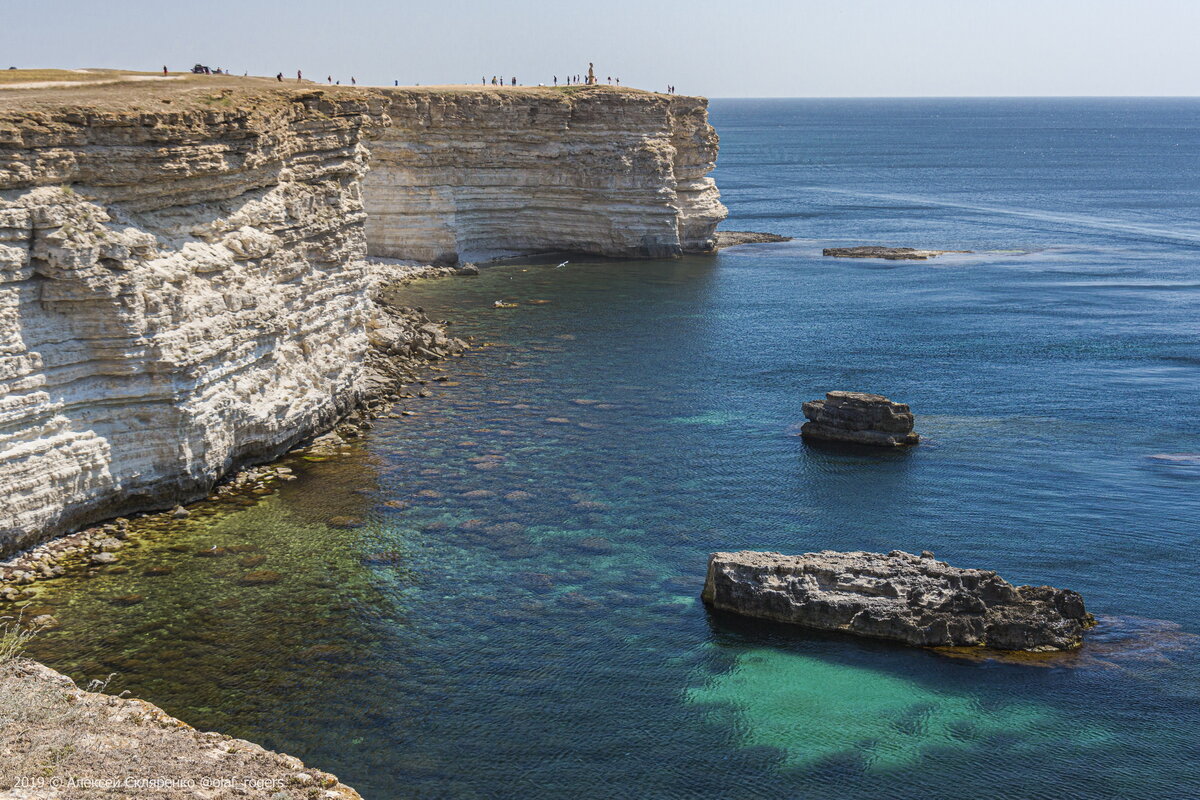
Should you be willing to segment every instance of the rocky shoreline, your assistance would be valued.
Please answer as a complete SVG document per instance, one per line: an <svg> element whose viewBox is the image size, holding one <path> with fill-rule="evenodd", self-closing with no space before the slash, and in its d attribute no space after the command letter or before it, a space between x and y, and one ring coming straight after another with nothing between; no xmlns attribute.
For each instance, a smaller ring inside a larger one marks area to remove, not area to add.
<svg viewBox="0 0 1200 800"><path fill-rule="evenodd" d="M327 428L321 428L286 452L293 453L311 448L328 449L361 436L374 419L400 400L424 396L423 384L434 364L462 354L469 346L468 342L446 335L446 322L437 323L429 319L421 309L404 306L402 287L418 280L479 274L473 265L450 267L426 265L382 264L371 292L375 311L368 334L371 346L358 405ZM117 563L130 535L131 519L152 524L190 516L186 504L171 508L123 516L39 543L0 560L0 604L18 604L35 599L34 583L62 577L71 568L85 568ZM214 485L208 494L191 502L218 500L238 494L268 494L273 484L294 479L288 467L270 463L255 465L244 464ZM29 620L40 625L55 625L54 619Z"/></svg>
<svg viewBox="0 0 1200 800"><path fill-rule="evenodd" d="M271 799L362 800L358 792L340 782L334 775L309 767L293 756L271 751L249 741L195 729L149 702L79 688L71 679L46 666L22 657L0 662L0 758L5 768L0 775L0 796L7 798L63 798L160 797L165 798L234 797Z"/></svg>

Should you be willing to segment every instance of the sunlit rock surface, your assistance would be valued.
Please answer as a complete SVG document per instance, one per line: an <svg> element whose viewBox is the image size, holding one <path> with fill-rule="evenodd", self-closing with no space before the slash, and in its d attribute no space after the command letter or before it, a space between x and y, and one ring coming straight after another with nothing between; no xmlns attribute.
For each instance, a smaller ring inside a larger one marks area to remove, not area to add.
<svg viewBox="0 0 1200 800"><path fill-rule="evenodd" d="M907 404L897 403L882 395L844 391L826 392L825 399L805 402L801 408L808 421L801 427L801 435L808 439L888 447L912 445L919 443L921 437L913 431L914 417Z"/></svg>
<svg viewBox="0 0 1200 800"><path fill-rule="evenodd" d="M718 146L703 100L627 90L375 90L269 86L223 78L215 83L0 96L0 489L0 555L97 520L195 499L242 462L267 460L330 425L388 376L365 364L370 346L398 353L395 320L374 305L368 253L427 262L564 250L616 256L665 256L713 250L716 224L726 214L710 177Z"/></svg>
<svg viewBox="0 0 1200 800"><path fill-rule="evenodd" d="M991 571L955 568L926 553L919 556L899 551L883 553L826 551L795 556L750 551L711 554L702 599L712 607L748 616L924 646L980 646L1003 650L1047 651L1079 648L1084 630L1095 623L1077 592L1045 586L1014 586Z"/></svg>
<svg viewBox="0 0 1200 800"><path fill-rule="evenodd" d="M718 137L708 122L706 99L623 90L582 88L576 91L493 91L385 90L391 123L372 144L372 168L364 183L368 242L372 256L447 263L546 252L574 252L617 257L667 257L686 252L709 252L715 248L715 227L727 214L710 173L717 157Z"/></svg>
<svg viewBox="0 0 1200 800"><path fill-rule="evenodd" d="M0 797L33 800L154 797L169 799L233 797L261 800L302 797L317 800L361 800L360 794L330 774L307 766L296 757L268 750L251 742L218 733L198 731L149 702L80 688L70 678L32 660L16 659L0 663L0 706L5 724L0 727Z"/></svg>
<svg viewBox="0 0 1200 800"><path fill-rule="evenodd" d="M362 131L383 121L378 98L325 99L313 96L265 101L261 107L147 113L76 109L0 114L0 481L5 501L0 510L0 553L104 517L192 498L240 460L269 458L337 417L354 403L366 338L365 245L360 180L368 162Z"/></svg>

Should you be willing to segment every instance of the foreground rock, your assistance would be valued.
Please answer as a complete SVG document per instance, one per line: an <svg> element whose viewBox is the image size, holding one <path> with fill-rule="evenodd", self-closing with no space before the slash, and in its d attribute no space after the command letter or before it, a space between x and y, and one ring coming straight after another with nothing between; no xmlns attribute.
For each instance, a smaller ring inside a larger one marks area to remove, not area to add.
<svg viewBox="0 0 1200 800"><path fill-rule="evenodd" d="M889 447L914 445L920 442L920 436L913 431L914 418L907 404L896 403L881 395L842 391L826 392L826 399L803 403L803 413L810 420L801 427L801 436L810 439Z"/></svg>
<svg viewBox="0 0 1200 800"><path fill-rule="evenodd" d="M717 231L715 235L716 239L716 246L718 250L747 244L768 243L776 243L792 241L792 237L768 233L741 231Z"/></svg>
<svg viewBox="0 0 1200 800"><path fill-rule="evenodd" d="M827 248L822 251L824 256L846 258L878 258L888 260L925 260L949 253L970 253L974 251L962 250L937 250L900 247L864 246L841 248Z"/></svg>
<svg viewBox="0 0 1200 800"><path fill-rule="evenodd" d="M0 797L76 799L123 797L190 798L200 797L285 798L361 799L359 794L328 773L306 767L298 758L266 750L250 742L215 733L199 732L150 703L79 689L69 678L33 661L19 659L0 663L0 758Z"/></svg>
<svg viewBox="0 0 1200 800"><path fill-rule="evenodd" d="M750 551L711 554L702 599L713 608L759 618L923 646L946 647L978 647L1039 652L1079 648L1083 631L1095 623L1077 592L1050 587L1013 586L991 571L957 568L936 560L928 551L919 556L900 551L887 553L825 551L795 556Z"/></svg>

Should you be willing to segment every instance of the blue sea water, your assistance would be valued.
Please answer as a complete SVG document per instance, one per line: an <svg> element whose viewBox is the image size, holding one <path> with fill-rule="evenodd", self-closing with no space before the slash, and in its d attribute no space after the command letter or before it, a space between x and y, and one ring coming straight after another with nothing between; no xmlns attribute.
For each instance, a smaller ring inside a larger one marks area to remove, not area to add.
<svg viewBox="0 0 1200 800"><path fill-rule="evenodd" d="M295 754L376 798L878 798L1135 798L1200 796L1200 595L1194 587L1200 498L1200 100L714 100L710 118L723 137L717 178L732 216L724 228L785 233L796 240L662 262L595 261L494 266L478 278L414 284L411 300L479 344L402 417L380 419L364 441L333 460L289 459L299 479L245 507L214 503L173 528L148 531L118 569L49 584L40 601L65 623L35 642L33 654L81 679L118 671L115 683L189 721ZM955 565L992 567L1011 580L1076 588L1102 621L1080 657L1021 664L977 660L712 616L697 600L708 552L744 548L784 551L928 549ZM875 454L808 448L796 437L803 402L835 387L880 392L912 405L925 443L911 451ZM822 259L824 245L882 244L976 251L921 263ZM194 558L212 545L255 549L282 578L276 585L242 587L239 558ZM325 522L350 513L367 523L350 531ZM139 605L111 606L107 598L142 593ZM174 566L171 575L144 576L149 564Z"/></svg>

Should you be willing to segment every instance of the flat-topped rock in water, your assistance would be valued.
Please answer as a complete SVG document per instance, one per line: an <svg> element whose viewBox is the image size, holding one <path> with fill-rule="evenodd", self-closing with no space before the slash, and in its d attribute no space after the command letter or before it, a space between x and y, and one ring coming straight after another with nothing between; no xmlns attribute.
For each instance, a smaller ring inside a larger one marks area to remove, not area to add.
<svg viewBox="0 0 1200 800"><path fill-rule="evenodd" d="M747 616L923 646L940 647L978 647L1038 652L1075 649L1081 645L1083 631L1095 623L1077 592L1045 586L1013 586L992 571L951 567L927 552L919 556L896 550L887 553L825 551L795 556L753 551L711 554L702 599L711 607Z"/></svg>
<svg viewBox="0 0 1200 800"><path fill-rule="evenodd" d="M974 251L966 250L948 250L920 249L903 247L862 246L839 248L823 248L823 256L845 258L878 258L888 260L925 260L949 253L970 253Z"/></svg>
<svg viewBox="0 0 1200 800"><path fill-rule="evenodd" d="M810 420L801 427L801 436L810 439L889 447L915 445L921 439L913 430L914 418L907 404L896 403L881 395L846 391L826 392L826 399L805 402L802 407L804 415Z"/></svg>
<svg viewBox="0 0 1200 800"><path fill-rule="evenodd" d="M792 237L769 233L742 231L732 231L720 230L715 233L716 246L718 250L747 244L778 243L792 241Z"/></svg>

